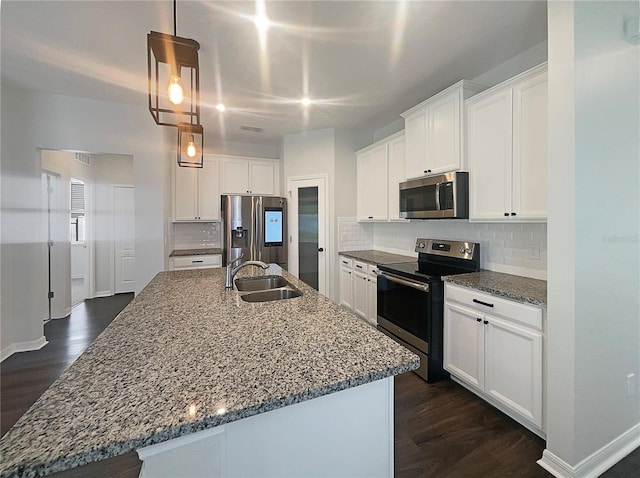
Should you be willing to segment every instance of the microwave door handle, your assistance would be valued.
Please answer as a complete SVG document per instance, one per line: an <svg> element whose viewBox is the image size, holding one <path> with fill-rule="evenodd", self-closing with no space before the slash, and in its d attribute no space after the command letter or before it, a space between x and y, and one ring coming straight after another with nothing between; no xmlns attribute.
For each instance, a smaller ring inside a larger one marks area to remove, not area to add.
<svg viewBox="0 0 640 478"><path fill-rule="evenodd" d="M412 281L395 276L388 274L384 272L380 272L379 275L385 278L391 282L393 282L413 288L419 290L423 292L429 292L429 286L430 285Z"/></svg>
<svg viewBox="0 0 640 478"><path fill-rule="evenodd" d="M436 210L441 210L440 199L440 191L441 183L439 182L437 183L436 184L435 192L436 200Z"/></svg>

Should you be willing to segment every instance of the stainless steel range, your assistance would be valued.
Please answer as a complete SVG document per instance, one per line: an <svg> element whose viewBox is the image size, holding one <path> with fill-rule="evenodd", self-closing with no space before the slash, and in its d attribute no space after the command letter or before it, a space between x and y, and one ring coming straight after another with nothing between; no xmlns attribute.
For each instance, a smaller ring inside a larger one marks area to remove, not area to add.
<svg viewBox="0 0 640 478"><path fill-rule="evenodd" d="M377 328L420 356L421 364L416 373L428 382L432 382L448 376L443 367L443 312L444 290L442 276L478 271L480 267L480 245L475 243L418 238L416 244L415 251L419 253L417 262L411 262L380 265L377 283Z"/></svg>

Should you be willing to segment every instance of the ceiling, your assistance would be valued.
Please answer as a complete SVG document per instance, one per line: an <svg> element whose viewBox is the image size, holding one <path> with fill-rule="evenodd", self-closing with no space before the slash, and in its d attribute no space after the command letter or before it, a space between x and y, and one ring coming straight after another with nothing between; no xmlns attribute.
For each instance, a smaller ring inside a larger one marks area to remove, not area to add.
<svg viewBox="0 0 640 478"><path fill-rule="evenodd" d="M202 120L206 137L257 143L278 141L283 135L324 128L378 128L398 118L398 114L461 79L472 79L547 38L546 1L302 1L294 2L266 1L266 12L273 25L268 29L266 47L262 50L253 20L255 1L220 2L179 0L177 4L177 34L200 42ZM150 31L173 33L173 3L169 1L1 1L2 80L50 93L147 106L147 70L146 34ZM307 93L315 101L307 110L296 101ZM242 125L263 128L261 133L243 131ZM214 108L220 101L229 108L222 114Z"/></svg>

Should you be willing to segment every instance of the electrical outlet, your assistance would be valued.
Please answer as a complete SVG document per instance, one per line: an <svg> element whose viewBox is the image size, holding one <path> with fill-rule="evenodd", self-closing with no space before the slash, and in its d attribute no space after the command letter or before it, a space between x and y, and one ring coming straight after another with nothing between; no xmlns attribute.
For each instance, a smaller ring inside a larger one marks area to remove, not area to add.
<svg viewBox="0 0 640 478"><path fill-rule="evenodd" d="M631 373L627 375L626 390L627 394L627 398L631 398L634 396L635 392L636 385L635 384L635 373Z"/></svg>

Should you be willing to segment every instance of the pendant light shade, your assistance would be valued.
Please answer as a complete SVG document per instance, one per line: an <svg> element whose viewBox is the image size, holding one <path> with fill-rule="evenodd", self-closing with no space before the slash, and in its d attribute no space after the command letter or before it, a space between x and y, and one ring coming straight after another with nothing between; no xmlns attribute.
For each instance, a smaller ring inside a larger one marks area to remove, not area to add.
<svg viewBox="0 0 640 478"><path fill-rule="evenodd" d="M181 122L178 126L178 144L177 161L179 166L184 167L203 168L203 129L201 125L190 124Z"/></svg>
<svg viewBox="0 0 640 478"><path fill-rule="evenodd" d="M149 110L157 125L176 126L180 123L200 124L200 92L198 51L200 46L197 41L172 35L152 31L147 35L148 51L148 82Z"/></svg>

